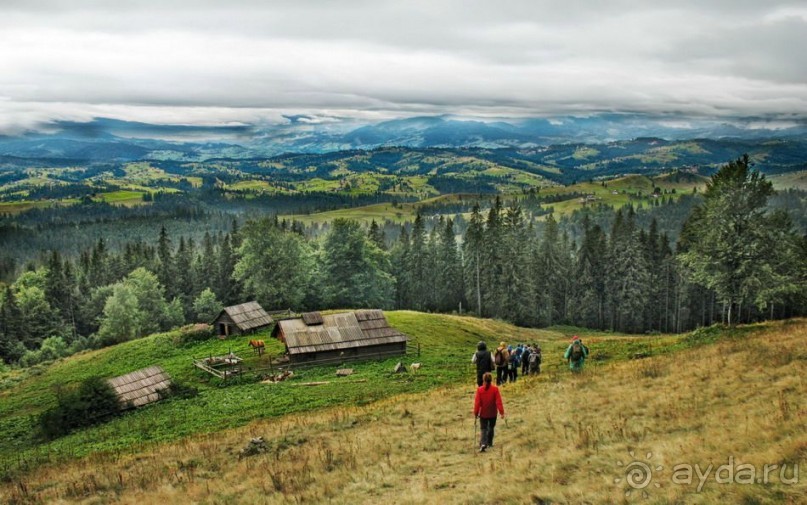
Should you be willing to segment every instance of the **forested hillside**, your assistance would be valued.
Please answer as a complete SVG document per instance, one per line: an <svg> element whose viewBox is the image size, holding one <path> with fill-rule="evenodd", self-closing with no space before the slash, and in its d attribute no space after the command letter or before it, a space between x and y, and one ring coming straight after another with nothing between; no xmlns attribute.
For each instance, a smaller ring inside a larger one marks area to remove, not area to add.
<svg viewBox="0 0 807 505"><path fill-rule="evenodd" d="M112 250L103 238L74 257L53 250L40 264L34 263L3 291L0 350L5 361L31 364L80 350L128 340L190 321L208 321L223 305L255 298L268 309L313 309L351 307L373 307L468 312L530 326L545 326L563 323L628 332L681 331L718 321L743 322L803 314L805 309L805 240L795 233L786 212L769 210L766 205L773 192L771 184L742 158L727 165L710 179L706 190L675 199L654 198L654 204L638 211L631 205L618 210L596 203L561 219L529 210L534 193L504 201L496 196L485 210L476 200L468 213L428 215L417 213L411 224L371 223L368 227L352 219L336 219L324 227L269 217L229 224L226 231L204 234L201 240L170 233L163 227L156 242L131 240ZM394 229L396 237L388 237L386 229Z"/></svg>

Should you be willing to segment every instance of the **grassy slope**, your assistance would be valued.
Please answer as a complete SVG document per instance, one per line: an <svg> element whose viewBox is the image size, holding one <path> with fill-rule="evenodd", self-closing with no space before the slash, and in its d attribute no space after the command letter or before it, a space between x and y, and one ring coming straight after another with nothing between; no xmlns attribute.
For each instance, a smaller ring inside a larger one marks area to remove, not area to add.
<svg viewBox="0 0 807 505"><path fill-rule="evenodd" d="M421 205L439 202L448 203L457 201L461 196L450 194L430 198L412 203L403 203L396 206L391 203L382 203L366 206L329 211L305 215L296 215L284 216L288 219L292 219L307 224L329 222L337 218L350 219L369 223L372 219L382 224L385 220L401 223L414 220L418 209Z"/></svg>
<svg viewBox="0 0 807 505"><path fill-rule="evenodd" d="M807 190L807 171L798 171L789 173L770 176L767 178L772 182L775 189L780 190L792 188L796 189Z"/></svg>
<svg viewBox="0 0 807 505"><path fill-rule="evenodd" d="M48 367L38 367L5 375L0 383L0 458L6 464L0 471L13 471L16 467L54 457L79 456L96 451L131 450L145 443L171 440L197 433L211 432L242 425L261 417L271 417L333 405L363 403L398 393L421 391L443 384L461 380L465 373L468 356L478 340L504 336L543 339L560 335L552 332L520 329L503 323L472 318L391 312L388 319L398 328L417 339L424 351L422 358L410 357L406 359L423 361L427 370L415 381L404 378L390 378L389 372L400 358L356 365L359 377L370 378L369 382L342 389L334 395L336 384L315 388L295 388L257 384L254 377L270 372L268 356L258 359L247 347L248 337L221 341L215 339L193 344L180 344L177 332L155 335L97 351L87 352L58 362ZM199 388L200 395L190 400L168 402L131 413L102 425L44 444L36 438L35 416L55 403L56 387L73 385L91 376L111 377L159 363L176 381ZM190 358L224 354L231 350L241 355L251 370L239 384L221 387L219 382L193 367ZM335 367L297 371L297 381L332 380ZM256 336L266 340L270 355L278 355L283 347L264 333Z"/></svg>
<svg viewBox="0 0 807 505"><path fill-rule="evenodd" d="M671 483L672 466L682 463L719 466L734 456L736 463L792 465L807 460L807 438L805 434L807 353L803 347L807 326L804 320L755 326L729 332L712 329L681 337L663 337L661 344L684 349L642 360L590 362L584 375L572 377L557 359L569 328L546 334L544 374L502 388L509 420L497 426L496 450L476 454L470 410L473 392L469 370L464 384L450 385L426 393L401 395L363 406L348 406L254 422L242 428L144 448L136 455L107 451L67 465L45 465L0 488L0 493L13 503L62 500L59 503L298 503L307 501L345 503L804 503L807 499L806 484L786 485L778 482L778 471L770 484L716 484L713 475L698 493L697 486ZM649 486L650 501L633 494L626 498L625 467L633 458L629 452L664 468L653 473L661 487ZM602 335L588 339L594 355L613 354L629 339ZM253 436L264 436L270 452L238 460L237 451ZM418 320L421 316L401 312L393 316L402 327ZM450 318L442 318L431 330L438 333L453 325ZM412 382L419 383L434 365L426 364ZM472 331L483 331L495 322L484 322ZM466 348L457 355L468 358Z"/></svg>
<svg viewBox="0 0 807 505"><path fill-rule="evenodd" d="M177 332L155 335L109 348L80 354L46 367L38 367L5 375L0 380L0 457L4 465L0 469L5 474L46 461L80 456L99 451L133 451L149 443L164 442L195 434L212 432L243 425L257 418L270 417L336 405L365 403L395 394L417 392L463 380L469 373L469 357L480 338L492 343L501 339L509 341L539 340L548 352L559 353L566 337L578 329L533 330L516 327L502 322L461 316L433 315L402 311L387 314L391 323L416 339L424 349L421 357L410 356L407 360L424 362L424 371L416 378L391 376L390 371L398 359L356 365L357 377L369 380L346 387L334 383L316 388L302 388L257 384L255 377L268 372L268 355L258 359L247 348L248 337L222 341L214 339L199 343L181 344ZM55 392L58 387L74 385L91 376L112 377L158 363L179 382L198 388L201 393L194 399L167 402L133 412L97 427L80 431L47 444L37 439L35 424L37 415L55 403ZM250 370L241 382L225 387L191 365L191 358L224 354L231 350L241 354ZM599 356L606 360L621 360L639 352L648 352L648 346L671 350L681 345L680 337L627 337L604 334L593 338L608 340L609 351ZM335 367L297 371L297 382L332 380ZM283 347L264 333L256 336L266 339L269 355L278 355Z"/></svg>

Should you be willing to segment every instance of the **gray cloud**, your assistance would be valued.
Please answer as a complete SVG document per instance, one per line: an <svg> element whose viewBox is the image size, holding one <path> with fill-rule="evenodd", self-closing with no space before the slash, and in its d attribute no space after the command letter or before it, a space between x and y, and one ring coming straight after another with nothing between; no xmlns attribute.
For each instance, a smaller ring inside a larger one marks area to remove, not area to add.
<svg viewBox="0 0 807 505"><path fill-rule="evenodd" d="M551 0L458 1L440 0L405 2L354 0L335 2L304 0L275 2L194 0L114 2L95 0L5 0L0 7L0 131L18 131L57 120L85 121L97 116L161 123L215 124L284 121L283 114L374 119L416 114L448 113L487 116L530 116L617 111L728 117L807 117L807 22L807 6L802 2L740 0L626 1L568 0L561 5Z"/></svg>

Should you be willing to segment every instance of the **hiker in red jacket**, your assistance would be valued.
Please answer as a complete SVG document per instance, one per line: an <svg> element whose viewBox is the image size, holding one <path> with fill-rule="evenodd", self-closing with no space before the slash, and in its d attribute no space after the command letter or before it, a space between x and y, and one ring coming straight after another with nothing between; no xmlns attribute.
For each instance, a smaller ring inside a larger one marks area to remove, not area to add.
<svg viewBox="0 0 807 505"><path fill-rule="evenodd" d="M481 429L480 452L484 452L489 447L493 447L494 430L497 418L497 411L502 418L505 418L502 400L500 392L497 386L492 385L492 373L485 373L483 376L483 385L477 389L474 404L474 415L480 419Z"/></svg>

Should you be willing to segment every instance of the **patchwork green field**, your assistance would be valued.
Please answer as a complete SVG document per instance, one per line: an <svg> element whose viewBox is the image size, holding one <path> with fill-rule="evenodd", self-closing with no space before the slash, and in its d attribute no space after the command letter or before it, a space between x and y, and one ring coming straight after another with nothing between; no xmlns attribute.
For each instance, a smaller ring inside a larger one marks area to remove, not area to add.
<svg viewBox="0 0 807 505"><path fill-rule="evenodd" d="M596 182L584 182L566 186L552 186L540 187L537 194L540 197L555 196L569 196L561 201L543 204L543 207L552 208L555 216L567 215L588 205L604 204L618 209L629 204L650 206L659 198L675 200L684 194L690 194L694 191L702 191L705 187L706 178L698 175L674 173L653 177L632 175ZM349 219L367 222L374 220L378 222L390 221L397 223L414 220L418 211L425 206L437 203L450 203L459 201L460 195L445 195L417 202L396 205L386 203L305 215L293 215L288 218L307 224L329 222L338 218ZM502 194L505 200L525 198L524 192ZM481 197L479 195L463 195L467 202ZM468 218L470 213L465 212L463 217ZM487 202L490 198L482 197ZM654 195L656 189L661 190Z"/></svg>

